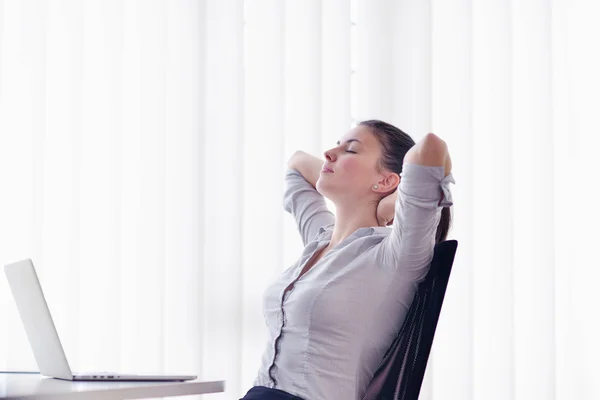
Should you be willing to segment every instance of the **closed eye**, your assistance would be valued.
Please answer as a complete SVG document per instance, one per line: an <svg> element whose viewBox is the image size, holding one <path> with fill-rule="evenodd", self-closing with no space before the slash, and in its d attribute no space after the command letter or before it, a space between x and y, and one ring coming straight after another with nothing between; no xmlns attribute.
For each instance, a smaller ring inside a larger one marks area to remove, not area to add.
<svg viewBox="0 0 600 400"><path fill-rule="evenodd" d="M348 153L357 154L355 151L347 150L345 151Z"/></svg>

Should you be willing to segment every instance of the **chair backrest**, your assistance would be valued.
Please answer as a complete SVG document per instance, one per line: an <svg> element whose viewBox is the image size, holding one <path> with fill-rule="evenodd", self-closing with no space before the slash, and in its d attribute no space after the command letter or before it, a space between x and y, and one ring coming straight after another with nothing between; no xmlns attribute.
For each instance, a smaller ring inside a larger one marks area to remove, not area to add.
<svg viewBox="0 0 600 400"><path fill-rule="evenodd" d="M363 400L417 400L419 395L426 367L453 263L458 243L454 239L436 244L430 269L424 281L419 284L417 291L399 333L385 355L366 391Z"/></svg>

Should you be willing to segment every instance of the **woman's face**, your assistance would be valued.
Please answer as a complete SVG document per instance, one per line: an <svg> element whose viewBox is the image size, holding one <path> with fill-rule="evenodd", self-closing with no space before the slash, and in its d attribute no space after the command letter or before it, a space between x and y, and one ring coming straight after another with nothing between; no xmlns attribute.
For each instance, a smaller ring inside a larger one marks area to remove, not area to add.
<svg viewBox="0 0 600 400"><path fill-rule="evenodd" d="M381 156L381 145L368 127L359 125L351 130L340 139L336 146L325 152L325 162L316 186L319 192L334 202L365 198L373 194L372 186L378 183L382 176L378 168L378 161Z"/></svg>

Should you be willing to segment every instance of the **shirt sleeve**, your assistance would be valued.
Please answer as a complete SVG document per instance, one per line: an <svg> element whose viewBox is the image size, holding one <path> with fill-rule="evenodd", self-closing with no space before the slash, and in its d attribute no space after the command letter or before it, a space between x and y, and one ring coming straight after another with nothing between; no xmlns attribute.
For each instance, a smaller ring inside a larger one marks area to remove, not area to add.
<svg viewBox="0 0 600 400"><path fill-rule="evenodd" d="M453 203L449 185L455 182L452 173L445 176L445 166L426 166L415 164L404 164L395 207L395 216L391 234L382 243L378 256L382 264L395 266L399 272L407 274L417 280L424 278L428 271L429 266L433 257L436 230L440 220L442 207L450 207Z"/></svg>
<svg viewBox="0 0 600 400"><path fill-rule="evenodd" d="M283 200L284 209L294 217L300 234L305 246L319 233L319 228L325 226L333 224L335 221L334 215L329 211L322 195L308 182L304 178L299 172L293 169L288 169L285 176L286 187Z"/></svg>

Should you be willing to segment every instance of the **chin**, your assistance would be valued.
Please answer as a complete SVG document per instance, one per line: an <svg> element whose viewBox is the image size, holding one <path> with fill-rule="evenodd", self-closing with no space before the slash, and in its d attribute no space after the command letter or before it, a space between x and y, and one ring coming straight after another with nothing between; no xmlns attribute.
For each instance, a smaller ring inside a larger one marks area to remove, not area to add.
<svg viewBox="0 0 600 400"><path fill-rule="evenodd" d="M319 193L324 196L328 198L330 198L331 190L332 188L320 178L319 178L316 183L316 188Z"/></svg>
<svg viewBox="0 0 600 400"><path fill-rule="evenodd" d="M329 200L334 203L339 194L344 192L344 188L335 187L328 182L323 182L320 178L316 184L316 188L318 192Z"/></svg>

